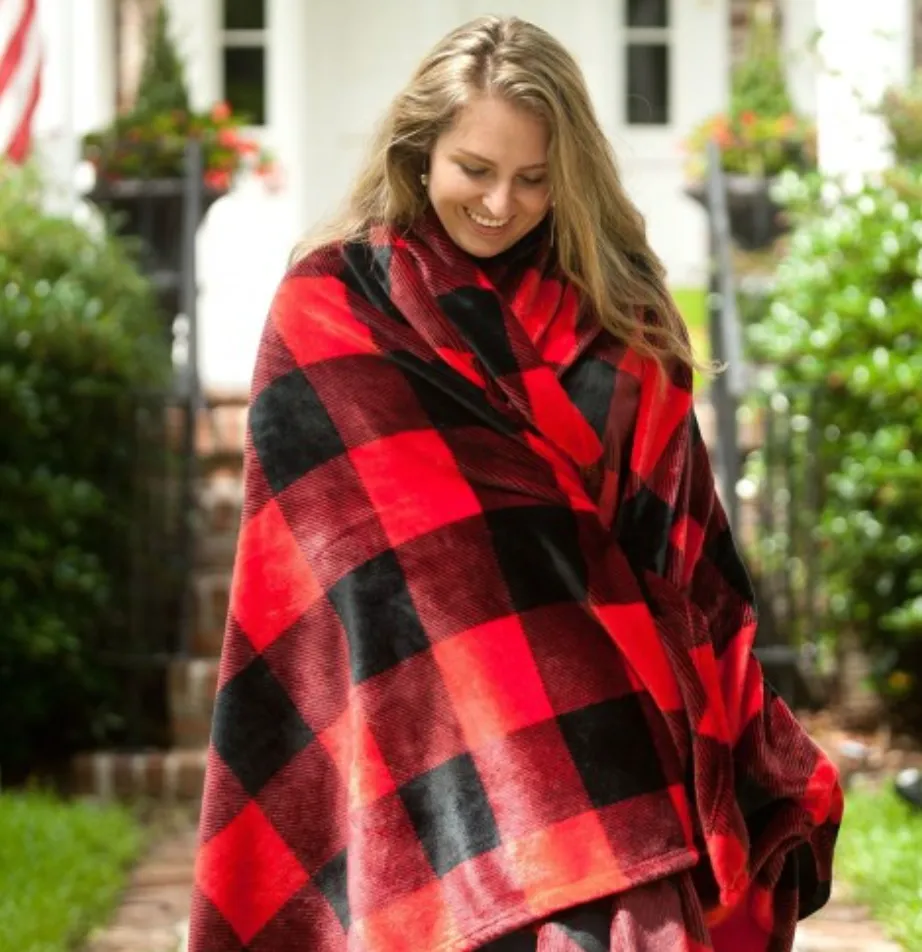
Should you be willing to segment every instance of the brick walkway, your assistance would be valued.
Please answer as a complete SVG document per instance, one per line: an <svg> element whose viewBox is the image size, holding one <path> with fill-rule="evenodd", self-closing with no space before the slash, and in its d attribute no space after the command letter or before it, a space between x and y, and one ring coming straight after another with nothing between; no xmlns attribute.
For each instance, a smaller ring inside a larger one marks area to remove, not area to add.
<svg viewBox="0 0 922 952"><path fill-rule="evenodd" d="M184 830L169 832L153 845L134 871L120 905L109 924L90 938L82 952L180 952L183 945L191 895L197 832L191 826Z"/></svg>
<svg viewBox="0 0 922 952"><path fill-rule="evenodd" d="M196 838L194 830L188 829L181 832L174 832L155 844L135 871L119 908L109 925L91 938L82 952L182 952L188 917ZM902 952L901 948L885 939L880 928L870 920L867 910L850 902L840 889L825 909L801 925L794 952Z"/></svg>

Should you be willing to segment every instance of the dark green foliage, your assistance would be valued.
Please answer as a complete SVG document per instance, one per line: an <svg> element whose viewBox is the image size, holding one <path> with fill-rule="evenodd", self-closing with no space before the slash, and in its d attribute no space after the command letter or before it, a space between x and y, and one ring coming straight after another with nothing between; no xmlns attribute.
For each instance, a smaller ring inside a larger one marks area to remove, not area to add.
<svg viewBox="0 0 922 952"><path fill-rule="evenodd" d="M784 63L781 52L777 27L774 21L772 3L759 0L751 6L745 58L734 68L731 80L731 114L735 119L745 112L751 112L764 118L775 119L793 114L794 108L788 91Z"/></svg>
<svg viewBox="0 0 922 952"><path fill-rule="evenodd" d="M107 681L95 650L123 619L131 500L136 469L132 444L132 394L139 387L161 386L168 372L168 354L151 290L122 246L41 211L39 184L29 172L0 165L0 590L0 724L0 766L7 777L100 735L108 726Z"/></svg>
<svg viewBox="0 0 922 952"><path fill-rule="evenodd" d="M134 112L144 117L174 110L189 111L189 96L184 67L169 33L168 16L164 4L160 2L156 12L139 82Z"/></svg>
<svg viewBox="0 0 922 952"><path fill-rule="evenodd" d="M856 194L843 194L834 184L792 180L789 198L799 224L792 237L790 252L779 268L772 306L764 319L750 328L750 343L756 358L776 364L780 384L811 387L821 395L813 425L819 427L822 462L827 474L820 530L822 575L830 600L830 631L855 630L874 657L879 687L900 713L922 725L922 320L922 179L915 171L899 170Z"/></svg>

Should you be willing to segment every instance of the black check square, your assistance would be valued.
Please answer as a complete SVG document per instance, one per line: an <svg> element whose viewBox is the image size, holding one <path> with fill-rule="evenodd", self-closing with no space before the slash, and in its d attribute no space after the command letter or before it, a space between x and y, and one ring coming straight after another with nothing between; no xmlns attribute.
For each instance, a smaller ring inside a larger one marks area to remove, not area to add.
<svg viewBox="0 0 922 952"><path fill-rule="evenodd" d="M330 904L341 924L344 931L348 931L351 924L351 915L348 897L347 876L348 850L343 850L318 871L313 878L314 884L318 887Z"/></svg>
<svg viewBox="0 0 922 952"><path fill-rule="evenodd" d="M257 657L245 668L225 684L218 693L215 704L213 743L219 754L251 796L256 796L270 779L313 740L313 734L303 721L293 703L261 657Z"/></svg>
<svg viewBox="0 0 922 952"><path fill-rule="evenodd" d="M560 506L520 506L489 511L485 516L492 538L492 543L515 608L520 613L561 602L583 601L587 593L587 568L581 547L577 519L572 511Z"/></svg>
<svg viewBox="0 0 922 952"><path fill-rule="evenodd" d="M462 335L476 355L496 378L521 371L506 333L506 321L499 298L494 292L483 288L468 286L458 288L437 298L440 308Z"/></svg>
<svg viewBox="0 0 922 952"><path fill-rule="evenodd" d="M755 602L755 596L752 581L745 564L741 558L729 527L716 534L707 542L705 552L708 559L716 568L726 583L744 602Z"/></svg>
<svg viewBox="0 0 922 952"><path fill-rule="evenodd" d="M279 493L308 472L345 452L345 446L322 401L301 370L297 369L277 378L254 399L249 414L249 424L253 446L258 456L267 481L275 493Z"/></svg>
<svg viewBox="0 0 922 952"><path fill-rule="evenodd" d="M602 702L557 717L561 732L593 805L602 808L638 796L663 792L667 784L660 758L639 699L635 694Z"/></svg>
<svg viewBox="0 0 922 952"><path fill-rule="evenodd" d="M399 793L413 825L436 874L441 878L466 860L498 848L500 841L496 821L471 755L461 754L409 782L400 788Z"/></svg>
<svg viewBox="0 0 922 952"><path fill-rule="evenodd" d="M633 568L649 570L659 575L664 574L674 515L673 509L655 493L643 486L634 496L622 503L615 534Z"/></svg>
<svg viewBox="0 0 922 952"><path fill-rule="evenodd" d="M343 249L343 258L347 266L342 275L343 284L353 293L376 309L402 324L407 324L406 319L394 303L390 293L390 273L392 250L389 246L380 245L376 246L363 242L352 242L345 245Z"/></svg>
<svg viewBox="0 0 922 952"><path fill-rule="evenodd" d="M579 409L599 438L603 438L611 413L612 403L618 371L610 362L596 357L587 357L577 362L563 375L561 382L575 406Z"/></svg>
<svg viewBox="0 0 922 952"><path fill-rule="evenodd" d="M389 356L400 367L418 402L428 424L441 431L478 426L486 426L499 432L509 434L516 432L518 428L511 420L491 404L482 388L445 364L429 363L410 353L398 351Z"/></svg>
<svg viewBox="0 0 922 952"><path fill-rule="evenodd" d="M429 648L430 643L412 600L404 573L394 552L390 549L367 561L338 581L329 591L329 597L345 629L350 648L350 660L353 682L358 684L393 667L401 661Z"/></svg>

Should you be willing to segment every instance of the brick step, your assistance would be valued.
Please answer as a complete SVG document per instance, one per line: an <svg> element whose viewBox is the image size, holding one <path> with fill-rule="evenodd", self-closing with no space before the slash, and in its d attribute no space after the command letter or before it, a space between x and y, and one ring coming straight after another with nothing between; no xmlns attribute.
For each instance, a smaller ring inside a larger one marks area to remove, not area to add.
<svg viewBox="0 0 922 952"><path fill-rule="evenodd" d="M215 658L220 655L230 596L231 578L231 570L229 566L225 568L199 569L195 571L192 582L194 601L194 624L191 637L190 654L196 658Z"/></svg>
<svg viewBox="0 0 922 952"><path fill-rule="evenodd" d="M197 492L197 527L196 564L204 568L232 568L244 498L242 471L222 466L200 477Z"/></svg>
<svg viewBox="0 0 922 952"><path fill-rule="evenodd" d="M247 394L240 392L231 392L226 394L210 393L205 395L205 407L198 412L196 419L196 451L201 458L227 453L232 455L242 452L245 440L247 417Z"/></svg>
<svg viewBox="0 0 922 952"><path fill-rule="evenodd" d="M176 659L171 663L168 674L168 709L170 717L172 742L177 749L194 750L206 746L210 738L212 716L217 685L219 662L217 658Z"/></svg>
<svg viewBox="0 0 922 952"><path fill-rule="evenodd" d="M112 752L94 752L77 755L71 763L71 791L74 795L93 797L105 801L121 800L126 801L148 800L167 803L172 802L198 803L202 795L207 754L207 748L188 750L149 751L134 753Z"/></svg>

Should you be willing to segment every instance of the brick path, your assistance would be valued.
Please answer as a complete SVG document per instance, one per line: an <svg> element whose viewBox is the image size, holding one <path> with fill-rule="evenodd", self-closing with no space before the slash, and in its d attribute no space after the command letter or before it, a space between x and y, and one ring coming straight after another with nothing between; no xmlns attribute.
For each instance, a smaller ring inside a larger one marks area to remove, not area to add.
<svg viewBox="0 0 922 952"><path fill-rule="evenodd" d="M881 928L871 920L867 908L850 901L845 888L836 885L830 903L814 916L802 923L798 931L795 952L902 952L902 947L886 939Z"/></svg>
<svg viewBox="0 0 922 952"><path fill-rule="evenodd" d="M82 952L182 952L188 917L196 839L192 828L177 832L173 832L155 844L136 869L120 906L109 925L92 937ZM815 916L803 923L799 929L795 952L901 952L901 948L885 939L881 930L869 917L867 909L850 902L842 889L838 887L829 905Z"/></svg>
<svg viewBox="0 0 922 952"><path fill-rule="evenodd" d="M196 838L195 829L191 825L180 831L171 831L155 842L134 871L116 913L108 925L90 937L82 952L179 952L183 946L192 888Z"/></svg>

